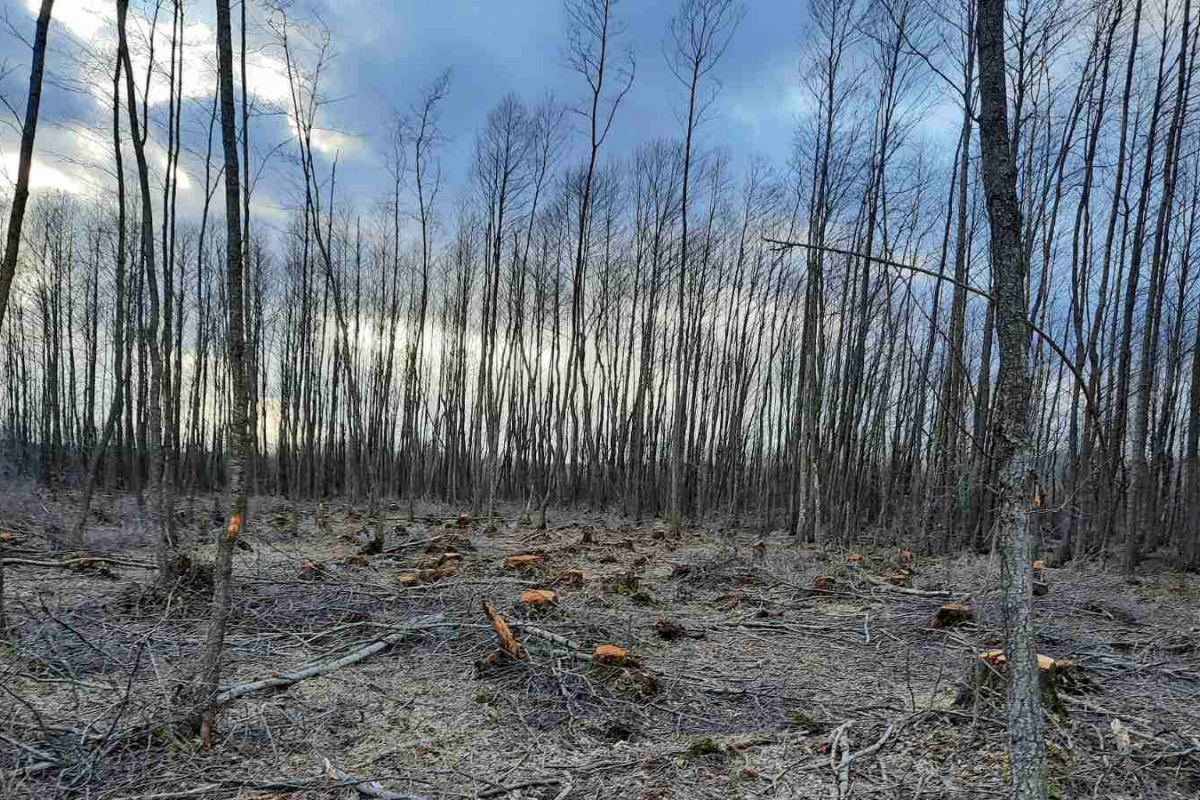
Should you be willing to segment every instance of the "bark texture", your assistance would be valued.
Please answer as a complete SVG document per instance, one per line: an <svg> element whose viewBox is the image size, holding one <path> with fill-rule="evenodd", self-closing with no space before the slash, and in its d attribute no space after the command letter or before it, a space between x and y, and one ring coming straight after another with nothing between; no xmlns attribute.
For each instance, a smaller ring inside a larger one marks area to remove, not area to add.
<svg viewBox="0 0 1200 800"><path fill-rule="evenodd" d="M246 477L250 448L247 412L248 403L245 370L244 305L242 230L239 187L240 183L233 81L233 61L230 5L229 0L217 0L218 74L225 181L227 241L227 290L229 298L229 360L231 375L230 487L230 510L228 522L217 544L214 593L205 645L202 653L190 721L194 727L198 721L204 744L211 747L216 722L217 698L225 631L232 595L232 567L233 551L245 525L248 510Z"/></svg>
<svg viewBox="0 0 1200 800"><path fill-rule="evenodd" d="M1045 797L1041 699L1031 614L1032 578L1030 519L1031 452L1028 421L1032 384L1027 363L1030 340L1026 291L1028 265L1023 244L1022 219L1017 191L1017 161L1008 125L1004 24L1005 0L980 0L976 28L979 62L981 167L990 223L992 268L996 302L995 324L1000 353L993 441L997 497L996 534L999 538L1004 613L1007 630L1006 653L1010 677L1007 708L1010 742L1011 797L1020 800L1040 800Z"/></svg>
<svg viewBox="0 0 1200 800"><path fill-rule="evenodd" d="M0 328L2 330L12 282L15 275L23 222L28 200L31 165L40 105L46 46L54 0L43 0L39 10L33 49L30 82L20 145L17 182L13 194L3 260L0 264ZM0 560L0 635L7 631L7 621L4 599L4 566Z"/></svg>

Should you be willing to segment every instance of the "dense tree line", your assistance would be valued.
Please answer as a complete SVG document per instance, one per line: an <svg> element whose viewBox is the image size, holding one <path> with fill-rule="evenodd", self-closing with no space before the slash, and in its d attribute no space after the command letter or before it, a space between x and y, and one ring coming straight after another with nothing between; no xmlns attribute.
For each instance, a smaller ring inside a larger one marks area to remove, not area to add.
<svg viewBox="0 0 1200 800"><path fill-rule="evenodd" d="M238 468L231 443L243 412L248 424L247 490L296 498L441 499L491 514L498 499L522 502L543 521L548 505L573 502L680 518L718 514L824 541L887 528L931 550L989 546L998 513L996 417L1006 406L996 384L1001 343L995 317L1007 287L991 285L993 248L980 157L981 114L973 3L950 7L918 0L813 0L798 79L803 107L791 156L781 161L709 146L722 50L737 34L738 7L713 0L684 2L663 38L683 110L678 135L619 152L609 138L638 79L618 3L571 0L564 52L580 93L570 98L515 93L496 99L473 139L469 186L453 196L442 175L447 133L439 113L454 81L435 75L393 119L377 201L347 198L321 134L332 113L321 85L334 50L327 31L278 7L250 7L252 31L286 68L290 97L278 104L296 134L270 163L255 142L258 109L244 88L234 107L244 180L222 214L221 113L214 96L184 104L184 6L133 3L141 32L137 59L88 54L110 96L111 189L94 197L45 193L31 200L10 308L0 331L0 442L7 476L25 472L53 486L97 483L151 497L167 541L174 542L174 497L225 488ZM1113 551L1129 569L1158 546L1178 547L1187 564L1200 563L1200 374L1196 255L1200 194L1193 78L1197 49L1191 0L1022 0L1008 5L1009 144L1017 166L1031 376L1030 443L1038 503L1061 535L1059 558ZM281 219L261 225L251 195L258 173L282 174L297 187ZM248 408L233 405L230 339L244 338ZM242 277L226 282L231 212L237 208ZM175 213L184 178L204 197L201 214ZM166 154L166 166L144 165L147 141ZM147 103L150 80L169 86L167 101Z"/></svg>

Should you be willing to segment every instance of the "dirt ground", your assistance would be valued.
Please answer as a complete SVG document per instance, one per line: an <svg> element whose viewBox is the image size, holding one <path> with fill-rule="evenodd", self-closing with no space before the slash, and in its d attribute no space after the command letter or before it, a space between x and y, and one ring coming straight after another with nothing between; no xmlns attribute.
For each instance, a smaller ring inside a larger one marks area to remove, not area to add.
<svg viewBox="0 0 1200 800"><path fill-rule="evenodd" d="M130 498L100 498L87 550L119 562L69 569L12 563L7 570L8 606L18 632L0 647L0 798L359 797L562 799L569 798L960 798L1004 796L1006 735L997 698L962 690L978 652L1001 644L994 562L986 557L909 558L883 536L850 549L819 549L714 524L674 533L659 521L640 524L582 510L553 512L546 532L518 525L519 509L507 509L495 526L458 516L459 509L420 507L415 523L396 505L386 511L389 553L356 559L367 523L359 509L261 499L254 504L248 551L239 551L223 681L230 686L334 660L389 635L396 643L350 666L282 688L247 693L223 706L218 743L210 751L171 734L172 694L199 654L208 610L204 586L155 591L148 529ZM1133 585L1098 564L1044 570L1049 592L1034 600L1043 654L1070 662L1059 689L1063 713L1046 715L1049 791L1056 798L1193 798L1200 794L1200 580L1157 565ZM0 531L10 531L8 559L70 559L71 552L47 554L45 537L66 528L71 497L5 504ZM212 500L182 498L179 523L202 556L213 532ZM497 657L499 640L483 609L486 600L508 621L525 658ZM974 621L953 628L929 625L940 606L950 600L970 606ZM409 585L403 576L454 562L445 552L462 555L456 574ZM524 608L518 598L527 589L554 590L557 601L542 609ZM612 665L589 657L603 643L627 648L632 660ZM540 564L509 570L505 557L540 554Z"/></svg>

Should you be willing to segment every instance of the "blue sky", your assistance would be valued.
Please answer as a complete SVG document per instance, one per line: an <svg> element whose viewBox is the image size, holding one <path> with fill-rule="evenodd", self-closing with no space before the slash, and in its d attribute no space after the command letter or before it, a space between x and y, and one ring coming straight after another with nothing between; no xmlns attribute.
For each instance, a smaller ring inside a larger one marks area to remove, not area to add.
<svg viewBox="0 0 1200 800"><path fill-rule="evenodd" d="M563 56L565 20L560 0L509 0L503 3L467 0L376 2L323 0L318 12L332 30L338 54L329 94L344 97L328 115L346 131L361 135L365 150L343 163L354 172L373 172L381 157L378 150L392 110L404 107L445 68L453 71L451 91L443 107L441 127L450 140L442 161L452 189L465 183L473 138L492 106L511 90L533 105L548 90L564 101L582 100L587 90L582 78L568 69ZM727 146L739 160L756 151L781 164L789 156L799 103L798 65L806 3L749 2L746 16L716 72L723 86L713 114L700 133L703 146ZM667 68L662 48L675 3L622 0L615 12L628 26L621 40L633 46L637 64L634 86L621 109L605 152L609 157L629 155L638 144L660 136L680 136L682 89ZM355 175L355 183L370 184L370 174ZM576 155L582 155L583 136L575 138Z"/></svg>

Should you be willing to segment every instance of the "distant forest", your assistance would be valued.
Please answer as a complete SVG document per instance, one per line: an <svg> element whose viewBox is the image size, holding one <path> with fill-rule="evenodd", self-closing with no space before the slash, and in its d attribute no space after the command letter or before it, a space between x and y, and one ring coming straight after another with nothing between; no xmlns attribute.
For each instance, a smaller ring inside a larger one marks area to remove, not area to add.
<svg viewBox="0 0 1200 800"><path fill-rule="evenodd" d="M459 86L448 72L415 91L388 131L377 198L346 196L325 128L330 100L322 84L337 46L319 20L281 7L251 5L233 28L241 182L245 356L251 443L248 477L251 494L411 503L429 497L490 514L499 500L542 512L561 503L613 508L633 516L725 514L736 523L791 530L808 540L848 539L876 529L902 530L929 551L989 547L995 508L993 448L997 357L987 209L980 169L974 3L815 1L795 79L806 97L790 157L776 162L707 146L721 54L738 29L735 16L709 25L700 39L680 21L663 33L664 49L637 58L667 58L678 81L679 133L621 153L607 141L639 79L618 19L600 38L593 4L576 4L563 40L564 68L576 74L577 96L552 98L533 85L491 99L478 131L444 131L439 108ZM1178 546L1187 564L1200 565L1200 267L1200 128L1194 77L1198 49L1191 4L1164 0L1031 1L1014 4L1009 24L1008 85L1028 279L1035 501L1057 533L1060 558L1090 554L1122 544L1132 562L1161 546ZM94 195L34 192L0 344L0 469L7 484L24 475L54 487L80 487L91 473L104 488L144 492L163 483L167 502L227 485L231 427L226 215L218 95L194 102L183 5L132 4L130 59L116 59L116 40L80 47L112 112L95 123L109 150L95 156L106 187ZM260 100L245 84L247 36L283 68L288 100ZM442 176L448 135L474 138L469 187L452 197ZM290 205L265 219L254 203L255 180L266 170L290 180ZM257 119L286 113L296 136L280 144L255 139ZM204 188L202 213L176 213L182 181ZM958 108L941 140L928 136L933 105Z"/></svg>

